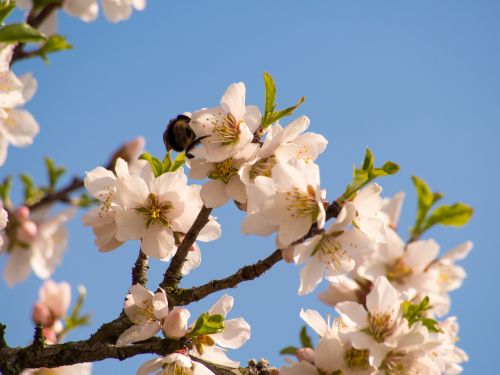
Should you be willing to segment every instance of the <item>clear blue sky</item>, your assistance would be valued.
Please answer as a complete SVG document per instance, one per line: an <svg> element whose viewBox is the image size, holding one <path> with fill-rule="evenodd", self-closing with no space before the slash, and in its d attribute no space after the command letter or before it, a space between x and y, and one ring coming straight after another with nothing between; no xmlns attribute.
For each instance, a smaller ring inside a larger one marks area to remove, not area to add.
<svg viewBox="0 0 500 375"><path fill-rule="evenodd" d="M322 182L331 200L340 194L350 178L353 163L361 160L365 146L371 147L378 161L392 160L402 165L400 174L380 181L387 196L401 190L408 191L400 228L404 235L413 221L416 203L410 179L412 173L421 176L435 189L444 192L446 202L465 201L476 208L472 222L461 230L446 228L429 232L446 250L470 238L476 246L463 264L469 274L462 288L452 294L452 313L460 318L460 345L470 356L465 373L497 374L499 328L497 313L499 292L496 280L500 260L497 228L499 204L496 191L499 182L497 146L500 139L500 3L496 1L355 1L318 2L270 1L239 2L227 1L150 1L145 11L118 25L108 24L102 17L90 25L60 14L59 30L75 45L75 50L52 57L49 65L39 61L22 62L14 67L18 73L32 70L39 83L39 90L28 106L42 127L34 145L27 149L10 149L7 163L0 171L1 178L10 173L28 172L40 181L44 177L42 156L49 155L78 176L104 162L115 146L138 135L146 136L148 151L161 156L163 149L161 134L168 119L182 112L217 104L228 83L243 81L247 84L247 102L260 105L263 101L262 72L271 71L278 85L278 103L287 106L303 95L308 99L298 112L311 118L310 130L321 133L331 142L319 161L322 171ZM298 342L300 307L316 308L325 314L330 310L311 297L297 297L299 268L281 263L262 278L229 291L236 299L232 317L243 316L252 324L252 338L244 348L229 355L238 360L266 357L274 364L282 364L278 349ZM68 280L75 289L78 282L88 286L88 302L85 308L93 313L92 325L69 336L71 340L85 338L99 326L117 316L130 281L130 268L137 254L138 243L130 243L107 255L96 252L90 228L82 227L78 217L70 226L70 245L62 265L53 276L56 281ZM239 220L243 215L230 205L216 211L223 228L222 240L203 246L203 266L184 280L187 287L233 273L238 267L255 261L273 252L273 239L246 237L239 233ZM28 281L10 290L0 281L0 321L8 325L7 338L11 345L26 345L31 339L30 309L42 281L31 275ZM110 360L95 364L94 374L131 373L150 356L143 356L122 362ZM149 286L155 290L166 265L153 261ZM208 309L218 297L214 295L193 307L193 314Z"/></svg>

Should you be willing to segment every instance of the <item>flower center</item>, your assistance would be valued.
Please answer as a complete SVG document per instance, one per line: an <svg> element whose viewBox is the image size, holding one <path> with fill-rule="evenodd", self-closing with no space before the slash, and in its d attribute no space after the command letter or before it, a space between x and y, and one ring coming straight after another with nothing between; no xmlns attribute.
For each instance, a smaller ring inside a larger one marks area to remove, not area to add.
<svg viewBox="0 0 500 375"><path fill-rule="evenodd" d="M194 373L192 372L191 368L180 366L177 362L174 362L166 364L163 365L163 369L161 373L161 375L191 375Z"/></svg>
<svg viewBox="0 0 500 375"><path fill-rule="evenodd" d="M166 202L160 203L157 196L153 193L149 194L147 205L135 209L144 216L146 227L147 229L155 223L157 223L169 227L170 223L167 216L168 213L173 207L172 203L168 201Z"/></svg>
<svg viewBox="0 0 500 375"><path fill-rule="evenodd" d="M379 343L383 342L392 332L394 329L394 323L392 319L390 314L385 312L378 312L373 314L371 313L368 314L369 332L375 340Z"/></svg>
<svg viewBox="0 0 500 375"><path fill-rule="evenodd" d="M344 359L348 367L352 369L359 370L365 370L369 368L369 350L362 350L351 348L344 353Z"/></svg>
<svg viewBox="0 0 500 375"><path fill-rule="evenodd" d="M412 274L412 268L406 265L402 257L400 257L391 265L387 265L387 276L388 280L392 282L396 282L402 284L405 282L406 278Z"/></svg>
<svg viewBox="0 0 500 375"><path fill-rule="evenodd" d="M226 184L229 182L232 177L238 173L238 169L237 166L232 158L229 158L225 160L215 164L210 174L209 173L209 178L216 180L220 180Z"/></svg>
<svg viewBox="0 0 500 375"><path fill-rule="evenodd" d="M383 362L382 361L381 369L385 370L385 375L405 375L420 374L419 368L416 356L408 353L402 352L389 352Z"/></svg>
<svg viewBox="0 0 500 375"><path fill-rule="evenodd" d="M110 212L112 209L112 200L115 193L115 192L111 186L106 186L108 187L105 187L108 192L105 194L101 193L98 198L101 202L100 206L99 207L98 217L101 219L105 217L109 216Z"/></svg>
<svg viewBox="0 0 500 375"><path fill-rule="evenodd" d="M318 205L316 201L314 188L310 184L307 187L307 192L303 192L303 191L295 187L292 190L285 193L285 198L287 207L286 208L290 216L294 218L300 218L305 217L310 215L314 221L318 213Z"/></svg>
<svg viewBox="0 0 500 375"><path fill-rule="evenodd" d="M204 352L203 346L214 346L215 342L210 336L206 335L200 335L196 337L196 342L193 344L201 356Z"/></svg>
<svg viewBox="0 0 500 375"><path fill-rule="evenodd" d="M343 231L336 231L323 236L316 246L312 254L313 255L318 252L320 252L322 260L326 267L330 267L335 270L341 267L343 262L351 260L351 258L335 238L343 233Z"/></svg>
<svg viewBox="0 0 500 375"><path fill-rule="evenodd" d="M219 143L222 145L229 145L237 142L239 138L240 132L240 127L241 121L237 121L234 116L230 113L225 114L221 113L217 113L217 117L212 121L213 131L212 135L209 139L209 141L215 143Z"/></svg>
<svg viewBox="0 0 500 375"><path fill-rule="evenodd" d="M250 180L253 182L256 177L259 176L272 177L272 169L277 163L276 159L274 155L264 159L260 159L255 163L252 166L249 173Z"/></svg>

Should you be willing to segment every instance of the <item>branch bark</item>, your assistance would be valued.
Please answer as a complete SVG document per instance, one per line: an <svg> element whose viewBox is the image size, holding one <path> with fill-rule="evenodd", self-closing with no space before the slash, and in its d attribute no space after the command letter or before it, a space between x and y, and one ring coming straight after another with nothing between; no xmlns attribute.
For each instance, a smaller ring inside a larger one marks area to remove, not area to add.
<svg viewBox="0 0 500 375"><path fill-rule="evenodd" d="M132 285L139 284L146 287L147 279L147 274L149 267L148 256L143 253L140 248L139 253L133 268L132 269Z"/></svg>

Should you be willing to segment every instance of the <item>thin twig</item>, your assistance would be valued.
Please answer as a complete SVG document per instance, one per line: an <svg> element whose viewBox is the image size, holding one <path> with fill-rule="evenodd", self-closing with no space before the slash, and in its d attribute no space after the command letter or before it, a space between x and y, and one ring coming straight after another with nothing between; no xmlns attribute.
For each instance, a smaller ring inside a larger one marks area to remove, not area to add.
<svg viewBox="0 0 500 375"><path fill-rule="evenodd" d="M143 253L140 248L139 253L133 268L132 269L132 285L139 284L146 287L147 281L147 274L149 267L148 256Z"/></svg>
<svg viewBox="0 0 500 375"><path fill-rule="evenodd" d="M160 283L160 287L164 289L168 288L177 288L181 278L181 270L189 251L196 240L199 233L208 222L212 208L208 208L203 206L191 227L181 242L164 275L163 281Z"/></svg>

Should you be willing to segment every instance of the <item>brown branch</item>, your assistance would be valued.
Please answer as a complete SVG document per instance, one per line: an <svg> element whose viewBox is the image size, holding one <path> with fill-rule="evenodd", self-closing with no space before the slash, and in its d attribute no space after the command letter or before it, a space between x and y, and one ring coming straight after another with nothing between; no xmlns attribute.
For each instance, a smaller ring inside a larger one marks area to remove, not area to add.
<svg viewBox="0 0 500 375"><path fill-rule="evenodd" d="M176 289L182 276L181 274L181 270L189 251L196 240L199 233L208 222L212 208L208 208L203 206L191 227L179 245L175 255L172 259L168 268L164 274L163 280L159 286L164 289L169 287Z"/></svg>
<svg viewBox="0 0 500 375"><path fill-rule="evenodd" d="M43 196L39 201L27 207L31 210L39 208L47 204L58 201L68 203L70 202L70 194L75 191L83 187L84 183L82 179L78 177L74 177L71 182L61 189L55 192L48 193Z"/></svg>
<svg viewBox="0 0 500 375"><path fill-rule="evenodd" d="M175 301L175 305L185 305L199 300L215 292L226 289L236 287L240 282L252 280L262 275L282 259L282 251L278 249L273 252L270 256L253 264L242 267L237 272L230 276L219 280L213 280L201 286L188 289L182 289L175 295L170 297Z"/></svg>
<svg viewBox="0 0 500 375"><path fill-rule="evenodd" d="M146 287L147 279L147 274L149 267L148 256L143 253L140 248L139 253L133 268L132 269L132 285L139 284Z"/></svg>

